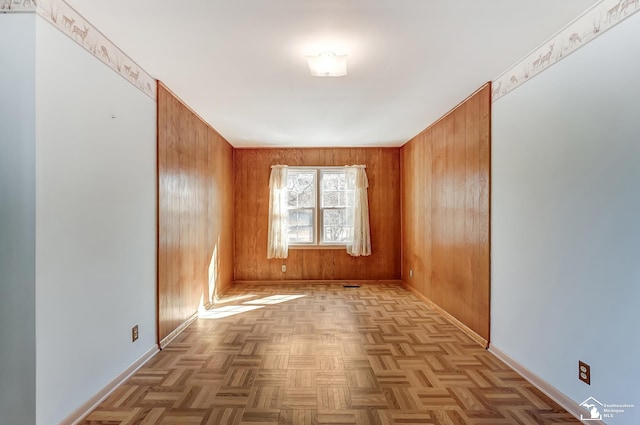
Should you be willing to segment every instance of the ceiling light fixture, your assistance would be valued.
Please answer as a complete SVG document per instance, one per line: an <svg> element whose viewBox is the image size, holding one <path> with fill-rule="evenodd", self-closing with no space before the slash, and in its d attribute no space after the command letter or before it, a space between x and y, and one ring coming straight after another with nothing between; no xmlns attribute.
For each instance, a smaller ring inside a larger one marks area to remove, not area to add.
<svg viewBox="0 0 640 425"><path fill-rule="evenodd" d="M347 70L346 61L347 55L338 55L334 52L326 51L314 56L306 56L309 68L312 76L325 77L338 77L347 75Z"/></svg>

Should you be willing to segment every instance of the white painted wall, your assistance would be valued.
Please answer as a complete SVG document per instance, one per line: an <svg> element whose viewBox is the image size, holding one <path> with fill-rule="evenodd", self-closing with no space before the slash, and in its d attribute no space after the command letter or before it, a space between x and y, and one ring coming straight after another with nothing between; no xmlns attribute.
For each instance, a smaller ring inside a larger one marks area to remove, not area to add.
<svg viewBox="0 0 640 425"><path fill-rule="evenodd" d="M35 14L0 14L0 55L2 62L0 69L0 422L10 424L22 424L27 425L35 423L35 257Z"/></svg>
<svg viewBox="0 0 640 425"><path fill-rule="evenodd" d="M637 407L606 421L610 424L640 424L640 330L640 107L640 17L638 13L498 101L493 105L492 176L492 344L578 403L591 396L605 403L630 403ZM592 368L592 385L588 386L577 379L577 360L588 362Z"/></svg>
<svg viewBox="0 0 640 425"><path fill-rule="evenodd" d="M155 345L155 207L156 203L155 164L156 103L45 21L38 17L36 24L36 227L37 425L51 425L57 423L84 403ZM131 327L139 323L141 338L135 343L131 343Z"/></svg>

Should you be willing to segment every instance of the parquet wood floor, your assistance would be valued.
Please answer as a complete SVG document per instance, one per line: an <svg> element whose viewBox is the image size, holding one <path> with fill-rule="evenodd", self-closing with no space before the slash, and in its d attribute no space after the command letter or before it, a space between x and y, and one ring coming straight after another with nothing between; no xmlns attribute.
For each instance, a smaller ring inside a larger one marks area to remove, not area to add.
<svg viewBox="0 0 640 425"><path fill-rule="evenodd" d="M111 395L83 421L83 425L218 425L309 425L332 424L386 425L436 424L440 425L485 424L574 424L578 421L403 287L385 284L371 284L356 288L345 288L341 285L270 284L266 285L239 285L232 288L224 301L195 322Z"/></svg>

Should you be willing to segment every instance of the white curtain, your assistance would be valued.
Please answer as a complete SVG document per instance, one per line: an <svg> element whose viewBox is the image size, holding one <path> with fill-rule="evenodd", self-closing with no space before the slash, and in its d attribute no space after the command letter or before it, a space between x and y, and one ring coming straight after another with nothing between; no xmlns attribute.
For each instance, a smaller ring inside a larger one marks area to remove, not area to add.
<svg viewBox="0 0 640 425"><path fill-rule="evenodd" d="M363 165L356 165L347 167L348 179L354 190L353 221L353 243L346 246L347 254L354 256L367 256L371 255L371 247L369 217L368 199L367 195L368 181L366 173L366 167Z"/></svg>
<svg viewBox="0 0 640 425"><path fill-rule="evenodd" d="M287 193L287 165L275 165L271 167L271 172L269 186L270 190L269 207L268 238L268 259L277 258L287 258L288 254L288 216Z"/></svg>

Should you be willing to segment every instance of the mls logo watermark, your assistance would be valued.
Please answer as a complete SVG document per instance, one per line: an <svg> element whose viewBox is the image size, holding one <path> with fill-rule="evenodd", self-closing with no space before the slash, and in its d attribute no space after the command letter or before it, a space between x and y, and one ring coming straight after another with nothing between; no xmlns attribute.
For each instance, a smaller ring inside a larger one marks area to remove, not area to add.
<svg viewBox="0 0 640 425"><path fill-rule="evenodd" d="M589 415L585 418L581 413L580 419L584 421L597 420L601 420L602 416L603 404L594 398L590 397L583 402L579 405L589 411Z"/></svg>
<svg viewBox="0 0 640 425"><path fill-rule="evenodd" d="M608 418L612 418L616 415L625 413L625 409L635 408L634 404L612 404L602 403L593 397L589 397L579 405L589 413L579 416L581 421L599 421Z"/></svg>

